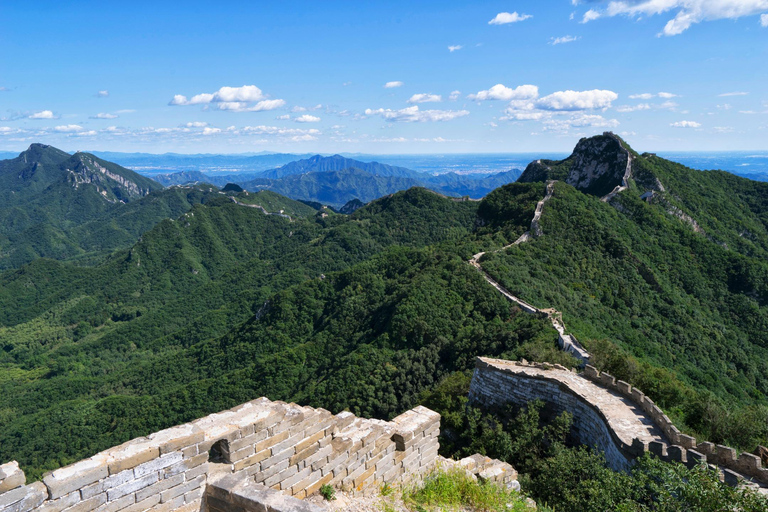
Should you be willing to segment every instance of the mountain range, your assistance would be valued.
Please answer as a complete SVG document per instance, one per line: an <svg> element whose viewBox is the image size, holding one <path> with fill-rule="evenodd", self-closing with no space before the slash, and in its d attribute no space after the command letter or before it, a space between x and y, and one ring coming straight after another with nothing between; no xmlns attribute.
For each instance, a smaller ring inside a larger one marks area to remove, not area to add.
<svg viewBox="0 0 768 512"><path fill-rule="evenodd" d="M536 306L561 310L565 325L592 355L595 365L645 391L685 433L750 450L768 439L768 186L719 171L696 171L649 153L638 154L621 137L609 133L579 140L571 156L561 160L534 160L516 182L496 188L479 201L464 201L418 186L392 193L386 187L412 177L378 175L364 169L305 171L325 165L350 165L339 158L292 165L280 178L259 178L268 183L287 179L303 194L344 200L338 189L322 189L315 174L372 190L382 195L346 215L267 191L194 185L162 189L87 154L72 155L38 145L0 167L6 195L16 201L3 209L5 218L35 218L36 227L72 241L72 257L36 258L32 238L6 239L3 254L8 268L0 276L0 460L18 460L32 477L121 442L262 396L388 419L416 404L445 379L471 370L476 355L555 362L575 367L577 362L557 348L557 334L548 319L526 314L488 284L468 260L483 251L478 264L509 291ZM552 195L540 210L539 231L532 233L531 218L550 187ZM57 209L42 218L43 197ZM18 244L30 258L10 259ZM110 233L116 245L96 243ZM57 202L48 196L56 192L69 200ZM526 232L528 242L513 245Z"/></svg>

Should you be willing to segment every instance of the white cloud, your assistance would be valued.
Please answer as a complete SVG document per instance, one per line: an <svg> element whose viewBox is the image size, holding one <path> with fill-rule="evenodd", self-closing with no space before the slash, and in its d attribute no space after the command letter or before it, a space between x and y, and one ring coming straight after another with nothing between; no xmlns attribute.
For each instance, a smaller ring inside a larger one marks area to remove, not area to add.
<svg viewBox="0 0 768 512"><path fill-rule="evenodd" d="M450 101L456 101L459 97L461 93L461 91L457 90L455 90L450 93L449 98Z"/></svg>
<svg viewBox="0 0 768 512"><path fill-rule="evenodd" d="M724 19L736 19L746 16L758 15L768 10L768 0L611 0L604 11L598 11L591 9L584 14L583 23L605 16L612 17L619 15L637 18L662 14L672 11L676 11L674 17L668 21L659 35L672 36L680 34L695 24L705 21L710 21ZM765 13L760 19L762 25Z"/></svg>
<svg viewBox="0 0 768 512"><path fill-rule="evenodd" d="M749 94L748 92L742 92L736 91L738 92L730 92L719 94L718 97L724 97L741 96L745 96Z"/></svg>
<svg viewBox="0 0 768 512"><path fill-rule="evenodd" d="M465 110L454 111L452 110L419 110L418 104L404 109L395 110L379 108L375 110L371 109L365 109L365 116L379 115L386 120L400 122L416 122L439 121L446 121L469 115L469 111Z"/></svg>
<svg viewBox="0 0 768 512"><path fill-rule="evenodd" d="M395 88L403 86L405 84L401 81L392 81L385 83L383 87L386 88Z"/></svg>
<svg viewBox="0 0 768 512"><path fill-rule="evenodd" d="M276 117L277 120L290 120L291 116L289 114L285 114Z"/></svg>
<svg viewBox="0 0 768 512"><path fill-rule="evenodd" d="M643 110L647 110L651 109L651 105L646 103L642 103L634 106L623 105L616 108L617 112L621 112L623 113L627 112L631 112Z"/></svg>
<svg viewBox="0 0 768 512"><path fill-rule="evenodd" d="M52 111L48 110L44 110L32 114L27 117L30 119L55 119L58 117L54 115Z"/></svg>
<svg viewBox="0 0 768 512"><path fill-rule="evenodd" d="M304 112L308 109L306 107L300 106L294 106L290 111L295 113L298 112Z"/></svg>
<svg viewBox="0 0 768 512"><path fill-rule="evenodd" d="M629 99L640 99L647 100L655 97L659 97L664 99L668 99L680 96L679 95L667 92L660 92L656 94L652 93L645 93L629 95Z"/></svg>
<svg viewBox="0 0 768 512"><path fill-rule="evenodd" d="M91 119L113 119L118 118L118 115L109 113L99 113L94 116L90 116Z"/></svg>
<svg viewBox="0 0 768 512"><path fill-rule="evenodd" d="M275 100L262 100L249 107L246 102L221 102L217 104L219 110L238 112L254 112L274 110L283 106L287 103L281 99L277 99Z"/></svg>
<svg viewBox="0 0 768 512"><path fill-rule="evenodd" d="M90 130L86 131L79 131L71 134L71 135L80 137L89 136L93 136L97 135L98 132L95 130Z"/></svg>
<svg viewBox="0 0 768 512"><path fill-rule="evenodd" d="M760 23L762 27L768 27L768 13L764 14L763 13L760 17Z"/></svg>
<svg viewBox="0 0 768 512"><path fill-rule="evenodd" d="M268 100L261 89L253 85L246 85L239 87L222 87L217 91L213 93L201 93L189 98L183 95L175 95L168 105L179 106L216 103L219 110L223 110L239 112L253 112L276 109L285 105L285 101L281 99ZM248 105L254 103L252 106Z"/></svg>
<svg viewBox="0 0 768 512"><path fill-rule="evenodd" d="M285 136L308 135L318 135L322 132L316 129L307 129L287 128L272 126L258 125L260 126L247 126L243 127L242 132L263 135L280 135Z"/></svg>
<svg viewBox="0 0 768 512"><path fill-rule="evenodd" d="M448 48L449 52L453 52L459 50L463 48L463 45L449 45Z"/></svg>
<svg viewBox="0 0 768 512"><path fill-rule="evenodd" d="M556 45L561 44L578 41L580 38L579 36L575 36L565 35L567 36L557 37L552 37L550 41L551 46L552 45Z"/></svg>
<svg viewBox="0 0 768 512"><path fill-rule="evenodd" d="M14 129L10 127L4 126L0 126L0 135L6 135L10 134L14 132Z"/></svg>
<svg viewBox="0 0 768 512"><path fill-rule="evenodd" d="M437 102L443 101L441 95L439 95L428 93L421 93L412 95L408 102L409 103L416 103Z"/></svg>
<svg viewBox="0 0 768 512"><path fill-rule="evenodd" d="M304 123L317 122L321 121L321 118L307 114L298 117L294 119L295 122Z"/></svg>
<svg viewBox="0 0 768 512"><path fill-rule="evenodd" d="M522 112L511 109L507 109L506 114L501 120L540 120L548 115L543 112Z"/></svg>
<svg viewBox="0 0 768 512"><path fill-rule="evenodd" d="M598 19L601 15L599 12L593 9L588 10L584 13L581 23L586 23L593 20Z"/></svg>
<svg viewBox="0 0 768 512"><path fill-rule="evenodd" d="M527 19L532 18L532 15L524 14L520 15L516 11L512 13L506 12L501 12L496 15L493 19L488 22L489 25L500 25L519 22Z"/></svg>
<svg viewBox="0 0 768 512"><path fill-rule="evenodd" d="M536 106L540 109L545 110L568 111L599 109L609 108L612 102L618 98L618 94L609 90L601 90L595 89L586 91L575 91L569 90L556 92L541 98L536 102Z"/></svg>
<svg viewBox="0 0 768 512"><path fill-rule="evenodd" d="M689 121L683 120L685 121L681 121L675 122L670 124L671 127L682 128L697 128L701 127L701 124L697 122L693 121Z"/></svg>
<svg viewBox="0 0 768 512"><path fill-rule="evenodd" d="M723 127L717 126L712 128L712 130L716 133L730 133L735 131L733 127Z"/></svg>
<svg viewBox="0 0 768 512"><path fill-rule="evenodd" d="M83 127L79 125L73 124L67 125L62 125L54 127L53 130L57 132L64 133L69 133L82 131Z"/></svg>
<svg viewBox="0 0 768 512"><path fill-rule="evenodd" d="M210 127L206 126L203 131L203 135L210 135L214 134L221 133L221 129L219 128Z"/></svg>
<svg viewBox="0 0 768 512"><path fill-rule="evenodd" d="M514 100L526 100L538 98L538 87L533 85L523 85L519 86L514 89L507 87L502 84L497 84L489 89L480 91L476 94L470 94L467 98L475 100L501 100L505 101Z"/></svg>
<svg viewBox="0 0 768 512"><path fill-rule="evenodd" d="M109 91L107 90L101 90L97 92L97 97L108 97L109 95Z"/></svg>
<svg viewBox="0 0 768 512"><path fill-rule="evenodd" d="M207 127L209 123L205 122L196 121L194 122L189 122L184 125L188 128L198 128Z"/></svg>
<svg viewBox="0 0 768 512"><path fill-rule="evenodd" d="M620 123L615 119L606 119L599 115L577 114L571 117L562 119L548 119L543 121L544 129L548 131L566 132L573 128L595 127L608 128L616 128Z"/></svg>

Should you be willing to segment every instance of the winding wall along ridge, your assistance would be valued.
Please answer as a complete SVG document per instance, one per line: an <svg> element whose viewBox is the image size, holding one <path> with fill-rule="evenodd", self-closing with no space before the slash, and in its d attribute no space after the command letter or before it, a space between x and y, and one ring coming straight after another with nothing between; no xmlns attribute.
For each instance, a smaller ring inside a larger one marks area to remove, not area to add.
<svg viewBox="0 0 768 512"><path fill-rule="evenodd" d="M480 271L485 280L511 301L515 303L528 313L541 315L549 318L553 326L558 331L558 342L561 348L575 357L583 364L589 362L591 356L581 345L573 335L567 334L562 319L562 315L559 311L552 309L540 309L515 296L488 274L481 266L480 260L487 252L478 252L468 262ZM543 232L540 226L540 219L543 212L544 204L553 196L556 180L548 180L545 197L537 203L530 229L524 233L514 242L492 252L501 252L513 246L528 242L531 238L543 236Z"/></svg>

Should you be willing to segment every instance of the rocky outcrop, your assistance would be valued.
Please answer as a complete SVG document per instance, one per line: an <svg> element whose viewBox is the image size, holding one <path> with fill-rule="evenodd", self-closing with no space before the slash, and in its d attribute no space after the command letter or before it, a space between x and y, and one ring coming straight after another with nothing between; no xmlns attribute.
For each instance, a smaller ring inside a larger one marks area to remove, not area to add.
<svg viewBox="0 0 768 512"><path fill-rule="evenodd" d="M580 139L569 158L559 161L537 160L528 165L518 182L538 182L550 180L562 180L583 192L603 197L620 187L626 188L631 174L632 154L621 138L611 132L606 132L601 135Z"/></svg>

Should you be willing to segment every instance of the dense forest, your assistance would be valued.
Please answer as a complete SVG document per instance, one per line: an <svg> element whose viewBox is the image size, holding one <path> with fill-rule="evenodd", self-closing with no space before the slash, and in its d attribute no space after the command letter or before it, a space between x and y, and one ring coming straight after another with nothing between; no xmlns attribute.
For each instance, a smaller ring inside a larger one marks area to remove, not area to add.
<svg viewBox="0 0 768 512"><path fill-rule="evenodd" d="M566 325L593 355L593 364L633 383L652 397L684 431L749 450L768 441L767 239L767 186L724 173L695 171L651 155L639 155L631 150L633 173L629 188L607 203L591 190L568 185L584 154L560 162L542 161L523 181L498 188L480 201L458 201L418 187L379 198L347 215L292 200L269 191L223 193L211 186L164 189L107 208L106 219L55 228L74 248L71 258L18 260L0 275L0 461L17 459L31 478L129 439L263 396L387 419L421 402L442 412L452 433L440 441L451 456L468 449L497 453L530 472L533 490L544 461L565 467L571 452L552 448L568 442L567 419L540 427L537 461L518 459L526 444L512 450L502 436L473 447L466 434L486 428L522 431L524 419L467 417L467 408L455 409L461 394L441 391L473 367L475 355L546 361L575 366L577 361L557 349L556 333L547 320L523 313L488 284L467 261L476 252L489 251L481 261L483 268L517 295L538 306L562 310ZM529 229L536 205L545 195L545 179L559 179L540 219L543 235L496 253ZM646 462L646 478L665 471ZM532 407L525 428L539 423ZM599 191L610 189L610 175L600 182ZM576 506L552 497L566 511ZM111 245L95 243L104 239L118 240Z"/></svg>

